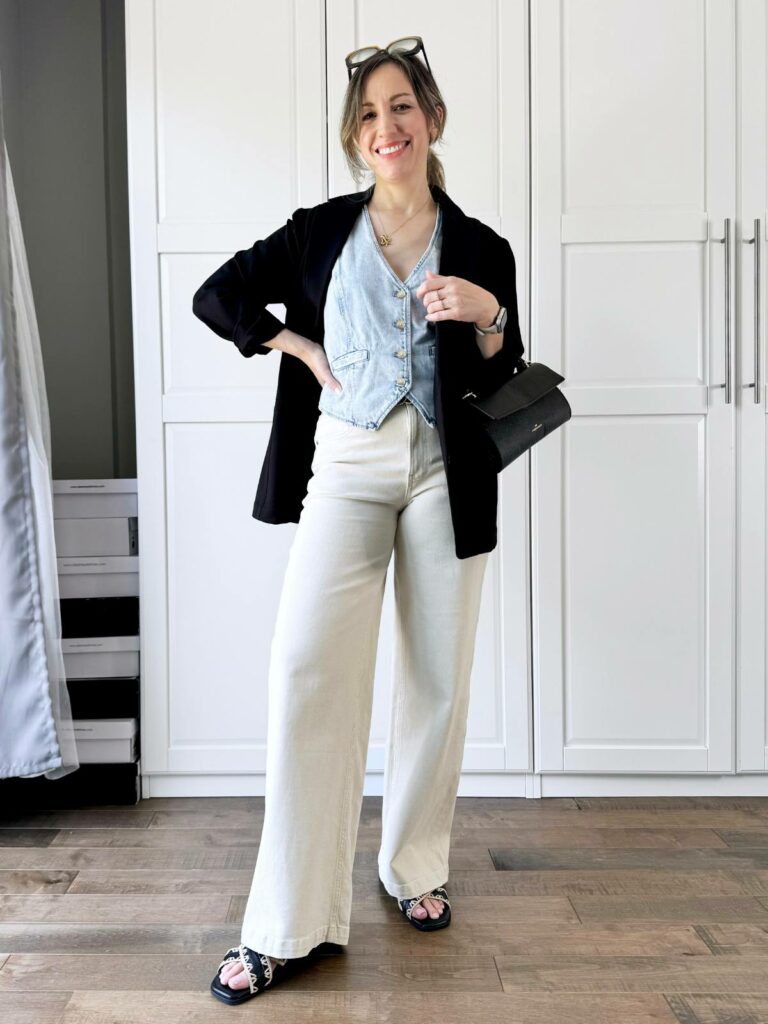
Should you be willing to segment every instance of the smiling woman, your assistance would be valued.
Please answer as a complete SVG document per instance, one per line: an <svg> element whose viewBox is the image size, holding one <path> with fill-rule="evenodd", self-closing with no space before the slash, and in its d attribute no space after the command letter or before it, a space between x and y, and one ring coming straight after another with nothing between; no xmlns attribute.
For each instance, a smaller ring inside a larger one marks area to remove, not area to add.
<svg viewBox="0 0 768 1024"><path fill-rule="evenodd" d="M446 126L446 109L419 40L413 38L406 53L369 47L351 67L341 122L341 145L356 181L367 170L375 178L370 188L295 212L285 227L225 263L197 291L192 308L217 332L234 340L244 355L283 350L273 423L253 515L267 522L296 521L270 653L265 815L260 846L239 940L210 985L215 996L228 1003L240 1002L286 976L284 968L324 942L349 942L355 843L364 782L380 619L389 562L395 561L395 657L378 868L379 879L407 923L425 932L450 925L451 907L446 888L451 827L464 750L474 646L487 556L496 544L497 478L460 398L501 381L522 350L516 307L514 258L507 242L475 218L466 216L445 192L443 166L432 148ZM511 308L508 341L486 359L472 326L503 325L502 304ZM285 301L289 329L263 310L267 302Z"/></svg>
<svg viewBox="0 0 768 1024"><path fill-rule="evenodd" d="M415 166L426 160L426 180L445 189L445 177L441 161L430 147L442 138L446 124L446 108L444 100L427 65L415 57L383 50L373 54L351 77L342 112L340 128L340 141L351 175L359 185L366 171L375 170L368 158L371 154L384 162L388 155L380 150L404 143L404 149ZM384 77L373 74L378 68L387 73Z"/></svg>

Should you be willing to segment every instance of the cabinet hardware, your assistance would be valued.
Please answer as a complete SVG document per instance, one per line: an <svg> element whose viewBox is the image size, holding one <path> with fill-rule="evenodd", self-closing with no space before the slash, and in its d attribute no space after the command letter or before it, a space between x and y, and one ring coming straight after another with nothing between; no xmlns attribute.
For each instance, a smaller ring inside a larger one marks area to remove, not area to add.
<svg viewBox="0 0 768 1024"><path fill-rule="evenodd" d="M731 218L724 218L724 237L711 240L725 244L724 258L724 299L725 321L725 382L715 387L725 387L725 403L730 405L731 399L731 305L730 282L731 275L730 271L731 257Z"/></svg>
<svg viewBox="0 0 768 1024"><path fill-rule="evenodd" d="M760 381L760 248L760 218L755 218L753 224L754 236L750 239L743 239L744 244L754 244L754 375L754 383L744 384L744 388L754 388L754 403L759 405L761 388Z"/></svg>

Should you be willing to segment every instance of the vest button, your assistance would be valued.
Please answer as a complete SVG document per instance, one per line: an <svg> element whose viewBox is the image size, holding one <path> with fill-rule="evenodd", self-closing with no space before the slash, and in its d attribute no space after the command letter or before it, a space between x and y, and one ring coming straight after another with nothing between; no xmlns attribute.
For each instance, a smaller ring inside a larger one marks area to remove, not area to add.
<svg viewBox="0 0 768 1024"><path fill-rule="evenodd" d="M399 386L405 384L405 378L401 377L398 377L396 382Z"/></svg>
<svg viewBox="0 0 768 1024"><path fill-rule="evenodd" d="M403 290L401 289L396 292L395 293L395 297L399 298L400 299L405 298L407 293Z"/></svg>
<svg viewBox="0 0 768 1024"><path fill-rule="evenodd" d="M405 358L407 354L406 350L402 349L396 352L396 355L400 358Z"/></svg>
<svg viewBox="0 0 768 1024"><path fill-rule="evenodd" d="M405 321L403 319L399 319L395 321L394 320L394 325L399 328L403 329L405 325Z"/></svg>

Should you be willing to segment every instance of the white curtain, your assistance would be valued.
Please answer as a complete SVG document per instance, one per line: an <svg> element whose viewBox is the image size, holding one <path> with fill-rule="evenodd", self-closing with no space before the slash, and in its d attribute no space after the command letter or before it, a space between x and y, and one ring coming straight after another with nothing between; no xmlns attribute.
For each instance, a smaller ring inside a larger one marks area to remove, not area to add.
<svg viewBox="0 0 768 1024"><path fill-rule="evenodd" d="M38 328L18 208L4 134L0 91L0 138L3 147L0 162L0 778L43 775L53 780L79 768L62 652L58 579L54 532L49 415Z"/></svg>

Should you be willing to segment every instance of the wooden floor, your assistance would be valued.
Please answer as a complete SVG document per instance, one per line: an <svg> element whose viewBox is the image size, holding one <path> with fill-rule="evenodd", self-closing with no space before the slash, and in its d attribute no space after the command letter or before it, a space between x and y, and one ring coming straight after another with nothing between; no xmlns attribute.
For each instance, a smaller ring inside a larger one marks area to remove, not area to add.
<svg viewBox="0 0 768 1024"><path fill-rule="evenodd" d="M535 800L459 798L456 811L448 888L454 918L448 929L422 934L408 924L379 885L376 867L381 799L365 797L355 861L355 897L349 946L320 946L296 974L239 1007L224 1006L207 989L224 951L236 943L256 856L264 806L261 798L152 799L134 806L15 813L0 820L0 1020L5 1024L166 1024L248 1019L278 1024L367 1022L477 1024L633 1024L657 1022L752 1024L768 1021L768 798L588 798Z"/></svg>

